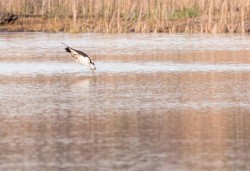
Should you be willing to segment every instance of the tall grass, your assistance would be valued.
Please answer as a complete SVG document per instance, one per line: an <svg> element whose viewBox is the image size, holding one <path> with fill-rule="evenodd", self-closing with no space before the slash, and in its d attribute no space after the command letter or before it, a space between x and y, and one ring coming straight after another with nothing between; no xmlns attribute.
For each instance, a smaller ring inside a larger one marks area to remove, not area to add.
<svg viewBox="0 0 250 171"><path fill-rule="evenodd" d="M15 13L21 15L40 15L47 18L73 18L72 22L75 30L84 31L88 30L103 32L129 32L133 31L138 32L217 32L245 32L245 21L250 19L250 0L168 0L0 0L0 11L6 11ZM72 29L72 26L67 26L63 25L69 29Z"/></svg>

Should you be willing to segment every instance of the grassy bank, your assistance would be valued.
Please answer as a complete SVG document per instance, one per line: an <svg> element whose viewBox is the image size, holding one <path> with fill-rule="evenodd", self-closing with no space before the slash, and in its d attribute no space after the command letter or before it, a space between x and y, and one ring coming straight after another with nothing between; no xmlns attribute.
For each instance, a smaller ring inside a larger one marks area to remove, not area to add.
<svg viewBox="0 0 250 171"><path fill-rule="evenodd" d="M1 0L0 5L0 11L5 12L12 12L21 16L17 23L10 25L0 26L0 30L13 31L42 31L55 32L59 31L72 32L104 32L109 33L144 32L165 32L169 33L184 32L190 33L197 32L211 32L215 33L234 32L243 32L250 31L250 0L166 0Z"/></svg>

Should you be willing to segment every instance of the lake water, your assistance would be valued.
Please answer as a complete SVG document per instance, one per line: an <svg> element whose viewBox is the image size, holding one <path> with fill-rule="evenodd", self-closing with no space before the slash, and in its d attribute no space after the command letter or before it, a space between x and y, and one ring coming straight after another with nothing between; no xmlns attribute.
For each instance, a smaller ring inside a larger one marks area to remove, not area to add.
<svg viewBox="0 0 250 171"><path fill-rule="evenodd" d="M94 34L34 33L0 33L0 170L50 171L61 170L73 171L77 170L96 171L194 171L250 171L250 35L229 35L145 34L126 34L116 35ZM91 56L98 70L93 74L85 67L75 62L72 57L64 52L64 46L59 43L64 42L77 49L83 50Z"/></svg>

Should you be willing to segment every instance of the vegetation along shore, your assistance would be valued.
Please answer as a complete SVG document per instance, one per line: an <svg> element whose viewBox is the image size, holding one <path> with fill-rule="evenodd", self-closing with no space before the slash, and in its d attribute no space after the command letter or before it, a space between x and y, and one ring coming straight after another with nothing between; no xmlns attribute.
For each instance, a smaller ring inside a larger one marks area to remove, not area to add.
<svg viewBox="0 0 250 171"><path fill-rule="evenodd" d="M0 24L0 31L21 31L62 32L92 32L115 33L120 33L137 32L141 33L154 32L177 33L239 33L250 32L250 0L162 0L35 0L0 0L0 12L5 13L9 12L19 16L15 22Z"/></svg>

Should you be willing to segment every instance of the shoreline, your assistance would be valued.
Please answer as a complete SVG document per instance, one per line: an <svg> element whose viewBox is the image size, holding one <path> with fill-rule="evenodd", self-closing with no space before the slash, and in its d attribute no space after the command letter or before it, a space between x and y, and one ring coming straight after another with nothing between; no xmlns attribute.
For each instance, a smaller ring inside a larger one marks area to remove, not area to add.
<svg viewBox="0 0 250 171"><path fill-rule="evenodd" d="M37 16L27 17L20 16L18 20L11 24L0 25L0 32L50 32L48 33L57 32L80 33L90 32L99 33L241 33L250 32L250 19L243 22L238 19L228 25L226 24L222 25L219 18L215 18L209 23L207 19L200 17L188 18L184 18L172 20L167 20L159 22L155 21L143 20L134 20L130 21L124 20L120 20L119 23L111 19L110 21L103 20L102 18L96 20L83 18L77 18L75 25L72 18L73 17L58 17L50 18L41 16Z"/></svg>

